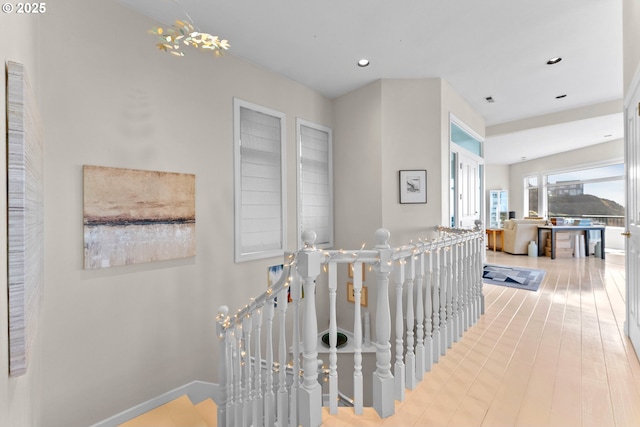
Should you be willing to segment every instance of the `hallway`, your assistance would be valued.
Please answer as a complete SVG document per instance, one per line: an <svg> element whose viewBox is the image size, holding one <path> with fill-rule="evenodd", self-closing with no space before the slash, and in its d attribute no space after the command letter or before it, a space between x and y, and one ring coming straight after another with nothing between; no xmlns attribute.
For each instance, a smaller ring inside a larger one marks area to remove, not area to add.
<svg viewBox="0 0 640 427"><path fill-rule="evenodd" d="M487 251L487 263L544 269L546 273L539 291L533 292L484 284L486 313L440 360L413 391L407 391L405 402L396 402L396 414L386 419L380 419L372 408L365 408L364 417L354 417L352 408L341 408L337 416L330 416L327 408L323 408L323 426L560 426L640 426L640 364L623 330L625 315L624 255L608 254L606 261L597 258L567 259L531 258Z"/></svg>

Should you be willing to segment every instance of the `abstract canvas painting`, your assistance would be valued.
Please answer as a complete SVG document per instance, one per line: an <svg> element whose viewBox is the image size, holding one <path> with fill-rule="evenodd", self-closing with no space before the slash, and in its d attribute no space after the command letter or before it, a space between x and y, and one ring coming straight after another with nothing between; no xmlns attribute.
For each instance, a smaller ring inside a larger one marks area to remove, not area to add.
<svg viewBox="0 0 640 427"><path fill-rule="evenodd" d="M85 165L83 169L84 225L84 269L94 269L195 256L196 239L195 228L195 175L166 172L137 170Z"/></svg>
<svg viewBox="0 0 640 427"><path fill-rule="evenodd" d="M44 220L43 203L44 193L43 162L44 133L38 109L23 65L15 62L7 62L7 124L8 142L7 149L8 229L8 281L9 341L9 375L14 376L24 375L27 370L29 355L36 333L44 283Z"/></svg>

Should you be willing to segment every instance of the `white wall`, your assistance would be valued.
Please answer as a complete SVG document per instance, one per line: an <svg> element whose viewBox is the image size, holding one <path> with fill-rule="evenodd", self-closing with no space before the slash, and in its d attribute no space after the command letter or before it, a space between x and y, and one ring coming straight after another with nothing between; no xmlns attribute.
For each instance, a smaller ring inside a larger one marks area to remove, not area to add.
<svg viewBox="0 0 640 427"><path fill-rule="evenodd" d="M374 231L382 225L382 181L380 175L382 164L382 106L380 101L382 88L382 81L376 81L334 100L334 162L335 244L336 248L352 248L366 243L369 248L374 244Z"/></svg>
<svg viewBox="0 0 640 427"><path fill-rule="evenodd" d="M216 381L218 353L214 320L218 305L228 304L233 311L266 288L267 266L282 262L281 258L233 264L233 186L232 97L237 97L286 113L287 183L288 250L296 250L295 117L300 117L332 128L332 102L301 85L234 58L232 54L219 58L189 49L182 59L158 51L146 30L158 24L111 1L58 0L41 19L41 45L39 51L39 85L46 137L45 256L46 281L43 327L43 405L40 419L31 425L85 426L195 379ZM82 170L84 164L196 174L197 255L193 258L91 271L83 271Z"/></svg>
<svg viewBox="0 0 640 427"><path fill-rule="evenodd" d="M525 176L532 175L542 172L552 171L609 161L622 161L624 156L624 144L622 139L612 141L554 155L510 165L510 182L509 209L516 212L516 217L520 218L524 216L523 211L524 202L523 195L524 190L523 179Z"/></svg>
<svg viewBox="0 0 640 427"><path fill-rule="evenodd" d="M634 0L623 0L623 60L624 84L625 96L630 89L632 81L638 72L638 68L640 65L640 24L640 3Z"/></svg>
<svg viewBox="0 0 640 427"><path fill-rule="evenodd" d="M363 224L390 229L392 244L403 244L437 225L449 224L449 194L447 190L449 179L449 118L451 112L480 135L484 136L484 120L455 91L447 82L440 79L383 79L345 95L335 100L335 145L336 247L360 247L361 243L373 244L373 235ZM427 169L427 204L400 204L398 192L398 172L406 169Z"/></svg>
<svg viewBox="0 0 640 427"><path fill-rule="evenodd" d="M486 190L510 190L510 182L509 175L510 169L509 165L501 165L491 164L485 166L485 182Z"/></svg>
<svg viewBox="0 0 640 427"><path fill-rule="evenodd" d="M40 406L40 388L42 357L41 331L45 319L39 317L38 322L41 326L30 355L27 375L14 378L8 376L8 309L6 294L4 298L0 299L0 340L3 344L0 353L0 420L0 426L19 426L36 425ZM0 57L2 64L0 91L0 135L6 136L6 78L5 65L7 61L19 62L24 65L32 89L39 101L38 90L38 64L37 55L39 27L37 17L33 16L3 13L0 19ZM0 275L3 288L7 289L7 265L4 261L0 266ZM7 220L7 213L6 197L1 197L0 202L0 209L3 225ZM0 245L0 259L7 260L7 250L6 245ZM7 242L6 226L0 228L0 240ZM3 172L0 176L1 187L6 189L6 176ZM1 150L2 164L6 164L6 146Z"/></svg>
<svg viewBox="0 0 640 427"><path fill-rule="evenodd" d="M441 79L395 80L384 79L382 85L382 167L379 175L382 182L382 225L390 231L392 245L406 244L417 236L425 236L426 230L440 224L439 218L442 210L442 201L440 195L442 191L441 170L448 165L440 162L442 146L440 138ZM427 204L399 204L399 170L427 169Z"/></svg>

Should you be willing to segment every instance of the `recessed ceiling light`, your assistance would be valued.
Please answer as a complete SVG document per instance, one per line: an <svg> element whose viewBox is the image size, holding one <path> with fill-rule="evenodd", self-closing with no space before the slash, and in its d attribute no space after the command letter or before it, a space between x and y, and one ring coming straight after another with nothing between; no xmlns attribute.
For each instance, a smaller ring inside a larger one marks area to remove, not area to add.
<svg viewBox="0 0 640 427"><path fill-rule="evenodd" d="M612 134L608 134L604 135L604 138L608 138L612 137Z"/></svg>
<svg viewBox="0 0 640 427"><path fill-rule="evenodd" d="M564 98L568 95L564 94L561 94L563 95L559 95L554 98L558 99Z"/></svg>
<svg viewBox="0 0 640 427"><path fill-rule="evenodd" d="M556 64L561 61L562 61L562 58L560 57L556 57L552 58L547 61L547 65L552 65Z"/></svg>
<svg viewBox="0 0 640 427"><path fill-rule="evenodd" d="M358 64L359 67L365 67L369 66L370 62L368 59L360 59L357 64Z"/></svg>

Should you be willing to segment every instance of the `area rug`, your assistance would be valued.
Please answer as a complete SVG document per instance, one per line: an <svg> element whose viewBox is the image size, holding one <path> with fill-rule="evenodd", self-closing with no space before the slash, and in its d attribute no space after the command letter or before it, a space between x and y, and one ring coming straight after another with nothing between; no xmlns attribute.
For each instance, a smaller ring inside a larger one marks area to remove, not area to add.
<svg viewBox="0 0 640 427"><path fill-rule="evenodd" d="M488 264L484 266L483 275L484 283L534 291L537 291L545 274L545 270L523 268L521 267L512 267L496 265L490 265Z"/></svg>

